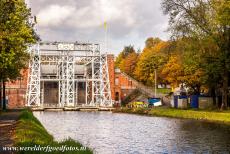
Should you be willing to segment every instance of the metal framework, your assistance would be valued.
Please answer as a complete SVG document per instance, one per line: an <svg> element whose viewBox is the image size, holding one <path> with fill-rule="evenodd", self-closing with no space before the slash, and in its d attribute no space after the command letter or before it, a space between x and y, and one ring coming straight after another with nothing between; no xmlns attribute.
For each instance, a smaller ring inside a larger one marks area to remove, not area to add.
<svg viewBox="0 0 230 154"><path fill-rule="evenodd" d="M29 71L27 93L27 105L34 107L45 107L50 104L45 104L44 95L44 90L45 88L44 83L49 82L56 82L58 85L58 101L56 105L58 107L73 107L82 106L105 107L111 107L112 103L110 86L108 70L107 58L107 54L101 54L99 44L85 43L80 43L76 42L72 43L60 42L41 42L29 49L31 57L29 67ZM79 105L78 99L78 95L79 83L84 83L85 87L84 91L85 97L85 102L80 104Z"/></svg>

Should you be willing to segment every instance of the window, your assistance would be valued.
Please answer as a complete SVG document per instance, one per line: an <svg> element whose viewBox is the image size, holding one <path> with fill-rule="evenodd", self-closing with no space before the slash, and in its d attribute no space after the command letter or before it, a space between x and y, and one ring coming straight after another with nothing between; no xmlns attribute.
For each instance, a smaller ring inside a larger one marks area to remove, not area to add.
<svg viewBox="0 0 230 154"><path fill-rule="evenodd" d="M119 85L119 78L116 78L115 81L115 85Z"/></svg>
<svg viewBox="0 0 230 154"><path fill-rule="evenodd" d="M128 86L131 86L132 88L132 81L130 79L128 82Z"/></svg>
<svg viewBox="0 0 230 154"><path fill-rule="evenodd" d="M119 101L119 92L116 92L115 95L115 101Z"/></svg>

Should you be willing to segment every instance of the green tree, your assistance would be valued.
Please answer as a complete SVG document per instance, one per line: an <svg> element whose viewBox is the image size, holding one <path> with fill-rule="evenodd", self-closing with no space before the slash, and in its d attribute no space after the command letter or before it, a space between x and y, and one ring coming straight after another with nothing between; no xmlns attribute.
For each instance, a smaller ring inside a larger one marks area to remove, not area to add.
<svg viewBox="0 0 230 154"><path fill-rule="evenodd" d="M182 78L183 84L184 82L186 86L189 87L190 93L195 94L200 94L202 85L202 83L203 69L201 66L202 62L203 64L203 60L202 58L203 54L201 50L200 46L203 46L202 41L196 40L192 38L185 38L181 40L178 40L179 43L177 43L183 47L179 48L181 49L182 63L183 67L184 75Z"/></svg>
<svg viewBox="0 0 230 154"><path fill-rule="evenodd" d="M3 104L5 109L5 82L11 80L17 79L20 75L20 70L26 67L28 60L29 55L26 51L30 43L35 43L37 38L33 29L33 24L31 21L31 15L30 11L27 7L24 0L1 0L0 3L0 52L1 50L0 59L0 79L3 84L3 98L4 102Z"/></svg>
<svg viewBox="0 0 230 154"><path fill-rule="evenodd" d="M227 104L228 87L230 64L230 4L230 0L189 0L191 1L185 0L163 0L162 6L164 13L169 15L170 19L169 23L170 27L169 29L172 33L172 37L181 38L185 37L189 38L193 38L198 40L202 40L208 38L213 41L214 44L218 47L216 51L217 53L214 58L217 60L221 67L220 76L221 76L222 94L223 97L222 102L221 109L225 108Z"/></svg>

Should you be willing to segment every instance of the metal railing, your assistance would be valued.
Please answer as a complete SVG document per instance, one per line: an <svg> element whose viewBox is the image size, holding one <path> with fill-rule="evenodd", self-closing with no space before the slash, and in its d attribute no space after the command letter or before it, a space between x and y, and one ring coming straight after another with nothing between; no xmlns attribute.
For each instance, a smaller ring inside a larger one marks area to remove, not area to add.
<svg viewBox="0 0 230 154"><path fill-rule="evenodd" d="M121 73L134 83L135 83L137 89L138 89L150 97L155 97L157 96L154 96L154 92L155 92L153 89L153 87L150 87L145 85L133 78L127 74L123 72L121 72Z"/></svg>

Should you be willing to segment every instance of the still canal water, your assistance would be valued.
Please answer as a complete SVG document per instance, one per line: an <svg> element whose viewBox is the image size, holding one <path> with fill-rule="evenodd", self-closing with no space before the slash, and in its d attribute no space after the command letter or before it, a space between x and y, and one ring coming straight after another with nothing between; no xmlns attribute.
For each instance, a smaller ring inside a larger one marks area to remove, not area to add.
<svg viewBox="0 0 230 154"><path fill-rule="evenodd" d="M176 119L157 117L151 117L127 114L106 112L34 112L34 114L41 122L48 131L54 136L56 140L62 140L69 137L79 141L94 150L94 153L105 154L123 154L130 153L134 154L171 153L229 153L230 149L230 131L219 126L219 125L191 120Z"/></svg>

